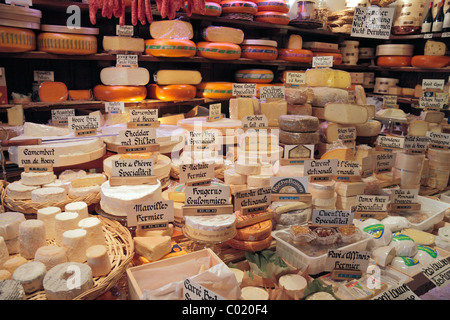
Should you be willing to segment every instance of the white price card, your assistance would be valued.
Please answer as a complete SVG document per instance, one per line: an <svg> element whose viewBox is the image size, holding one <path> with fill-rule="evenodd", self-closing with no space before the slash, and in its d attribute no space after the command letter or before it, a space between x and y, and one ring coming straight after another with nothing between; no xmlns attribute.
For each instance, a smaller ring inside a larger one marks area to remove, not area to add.
<svg viewBox="0 0 450 320"><path fill-rule="evenodd" d="M174 220L174 207L173 200L158 200L160 201L146 202L133 204L128 208L127 213L127 225L130 227L134 227L142 223L172 221Z"/></svg>
<svg viewBox="0 0 450 320"><path fill-rule="evenodd" d="M51 111L52 117L52 121L68 121L68 118L74 116L75 116L75 109L54 109L52 110Z"/></svg>
<svg viewBox="0 0 450 320"><path fill-rule="evenodd" d="M313 61L312 66L314 68L318 68L333 67L333 57L331 56L315 56L317 57L313 57Z"/></svg>
<svg viewBox="0 0 450 320"><path fill-rule="evenodd" d="M236 97L253 97L257 95L257 89L256 84L237 83L233 83L232 90L232 95Z"/></svg>
<svg viewBox="0 0 450 320"><path fill-rule="evenodd" d="M432 89L443 90L445 85L445 80L437 79L423 79L422 84L422 88L423 90Z"/></svg>
<svg viewBox="0 0 450 320"><path fill-rule="evenodd" d="M226 300L226 299L197 283L193 280L192 279L184 278L183 285L183 300Z"/></svg>
<svg viewBox="0 0 450 320"><path fill-rule="evenodd" d="M260 89L260 98L261 100L274 99L280 99L284 100L285 98L285 87L283 86L261 86Z"/></svg>
<svg viewBox="0 0 450 320"><path fill-rule="evenodd" d="M158 120L158 110L156 109L133 109L129 111L130 118L130 122L157 122Z"/></svg>
<svg viewBox="0 0 450 320"><path fill-rule="evenodd" d="M119 54L117 55L116 56L116 67L128 67L133 68L138 67L138 56L136 55L127 55Z"/></svg>
<svg viewBox="0 0 450 320"><path fill-rule="evenodd" d="M120 25L116 25L116 34L117 36L132 37L134 34L134 27L131 25L126 25L122 26Z"/></svg>
<svg viewBox="0 0 450 320"><path fill-rule="evenodd" d="M54 72L52 71L43 71L35 70L34 72L33 70L34 81L37 82L53 82L54 80Z"/></svg>
<svg viewBox="0 0 450 320"><path fill-rule="evenodd" d="M391 35L391 30L396 9L395 7L382 8L377 6L363 7L358 5L355 10L352 26L351 35L353 37L357 37L377 39L389 39Z"/></svg>
<svg viewBox="0 0 450 320"><path fill-rule="evenodd" d="M306 83L306 74L303 72L286 72L286 78L285 83L289 85L305 85Z"/></svg>
<svg viewBox="0 0 450 320"><path fill-rule="evenodd" d="M120 102L116 101L118 102L105 102L105 112L108 113L123 113L125 110L125 104L124 102Z"/></svg>

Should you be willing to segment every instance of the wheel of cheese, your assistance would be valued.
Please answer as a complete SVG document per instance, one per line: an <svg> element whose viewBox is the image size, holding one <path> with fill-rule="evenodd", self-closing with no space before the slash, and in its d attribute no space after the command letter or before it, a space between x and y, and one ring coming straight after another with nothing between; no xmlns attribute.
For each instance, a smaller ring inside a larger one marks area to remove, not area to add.
<svg viewBox="0 0 450 320"><path fill-rule="evenodd" d="M157 21L153 21L150 25L150 34L153 39L192 39L194 36L193 26L190 22L179 20L161 20Z"/></svg>
<svg viewBox="0 0 450 320"><path fill-rule="evenodd" d="M231 99L233 96L232 92L233 92L233 82L201 82L197 87L197 97L201 98L214 99Z"/></svg>
<svg viewBox="0 0 450 320"><path fill-rule="evenodd" d="M255 18L255 21L260 22L274 24L285 25L289 24L290 20L290 19L288 14L274 11L261 11L256 14L254 18Z"/></svg>
<svg viewBox="0 0 450 320"><path fill-rule="evenodd" d="M244 70L240 70L236 72L235 77L236 81L240 83L254 83L263 84L270 83L272 82L274 78L274 74L271 70L263 69L248 69Z"/></svg>
<svg viewBox="0 0 450 320"><path fill-rule="evenodd" d="M278 51L276 47L264 46L247 45L240 48L242 48L242 52L241 57L244 58L256 60L276 60L278 56Z"/></svg>
<svg viewBox="0 0 450 320"><path fill-rule="evenodd" d="M94 96L96 100L103 101L113 102L117 101L122 102L137 102L141 101L145 99L147 95L147 88L144 86L112 86L98 85L94 87Z"/></svg>
<svg viewBox="0 0 450 320"><path fill-rule="evenodd" d="M221 15L222 13L222 9L221 5L217 2L216 2L209 1L205 2L205 12L203 13L199 10L193 10L192 13L194 14L208 16L212 16L217 17ZM186 3L183 9L184 12L188 11L187 10L187 3Z"/></svg>
<svg viewBox="0 0 450 320"><path fill-rule="evenodd" d="M75 55L88 55L97 53L97 38L92 35L85 35L73 34L57 33L45 32L38 35L37 42L38 50L41 51L54 54Z"/></svg>
<svg viewBox="0 0 450 320"><path fill-rule="evenodd" d="M273 240L272 236L269 235L268 237L262 240L254 241L244 241L236 239L235 238L226 242L228 245L235 249L240 250L252 252L256 252L261 251L268 248Z"/></svg>
<svg viewBox="0 0 450 320"><path fill-rule="evenodd" d="M27 29L16 28L10 27L0 26L0 52L24 52L34 50L36 49L36 37L35 33L31 30Z"/></svg>
<svg viewBox="0 0 450 320"><path fill-rule="evenodd" d="M102 41L103 49L108 52L115 53L123 52L132 53L140 53L144 52L145 42L143 38L124 37L120 36L104 36Z"/></svg>
<svg viewBox="0 0 450 320"><path fill-rule="evenodd" d="M221 42L198 42L197 45L197 55L204 58L215 60L235 60L241 58L241 47L237 44Z"/></svg>
<svg viewBox="0 0 450 320"><path fill-rule="evenodd" d="M92 92L89 88L88 90L68 90L68 96L70 100L75 101L84 101L92 99Z"/></svg>
<svg viewBox="0 0 450 320"><path fill-rule="evenodd" d="M196 46L194 42L190 40L186 39L150 39L145 41L145 54L150 55L157 57L190 57L195 56L196 52Z"/></svg>
<svg viewBox="0 0 450 320"><path fill-rule="evenodd" d="M420 68L442 68L448 66L450 63L450 57L448 56L428 56L420 55L418 56L414 56L411 60L411 64L413 67Z"/></svg>
<svg viewBox="0 0 450 320"><path fill-rule="evenodd" d="M377 64L378 66L387 67L402 67L411 66L412 57L408 56L379 56L377 60Z"/></svg>
<svg viewBox="0 0 450 320"><path fill-rule="evenodd" d="M211 42L221 42L239 44L243 43L244 39L244 33L241 29L229 27L215 26L209 26L203 30L202 34L202 38L206 41Z"/></svg>
<svg viewBox="0 0 450 320"><path fill-rule="evenodd" d="M222 1L223 0L211 0L211 2L218 3L220 4Z"/></svg>
<svg viewBox="0 0 450 320"><path fill-rule="evenodd" d="M279 54L278 59L286 61L296 62L303 63L311 63L313 59L313 52L309 50L297 49L279 49Z"/></svg>
<svg viewBox="0 0 450 320"><path fill-rule="evenodd" d="M265 221L255 224L243 228L237 229L236 235L234 239L244 241L258 241L266 239L270 234L272 230L272 224L271 220L265 220Z"/></svg>
<svg viewBox="0 0 450 320"><path fill-rule="evenodd" d="M257 5L253 2L249 1L233 0L227 0L225 1L221 1L222 12L227 14L230 13L239 13L250 14L254 15L258 13L258 9Z"/></svg>
<svg viewBox="0 0 450 320"><path fill-rule="evenodd" d="M147 85L150 80L150 76L149 71L145 68L140 67L136 68L112 67L106 67L101 70L100 75L100 79L103 85L126 86L142 86Z"/></svg>
<svg viewBox="0 0 450 320"><path fill-rule="evenodd" d="M191 85L172 85L162 86L154 84L148 86L149 98L156 99L166 101L185 101L194 99L196 96L196 87Z"/></svg>
<svg viewBox="0 0 450 320"><path fill-rule="evenodd" d="M337 53L321 52L314 52L313 55L313 57L322 56L332 56L333 58L333 65L338 65L342 64L343 60L343 57L341 53Z"/></svg>
<svg viewBox="0 0 450 320"><path fill-rule="evenodd" d="M289 7L285 0L257 0L256 2L258 10L258 12L265 11L271 11L284 13L288 13L289 11Z"/></svg>
<svg viewBox="0 0 450 320"><path fill-rule="evenodd" d="M414 49L414 45L404 44L385 44L383 45L378 45L376 49L376 56L395 56L393 55L400 56L413 56Z"/></svg>
<svg viewBox="0 0 450 320"><path fill-rule="evenodd" d="M67 87L64 83L60 82L43 82L39 87L39 98L41 102L63 102L67 100L68 98L68 91Z"/></svg>
<svg viewBox="0 0 450 320"><path fill-rule="evenodd" d="M202 76L200 72L196 70L163 70L165 69L157 71L154 75L154 82L159 85L178 85L182 84L189 85L199 85L202 79Z"/></svg>

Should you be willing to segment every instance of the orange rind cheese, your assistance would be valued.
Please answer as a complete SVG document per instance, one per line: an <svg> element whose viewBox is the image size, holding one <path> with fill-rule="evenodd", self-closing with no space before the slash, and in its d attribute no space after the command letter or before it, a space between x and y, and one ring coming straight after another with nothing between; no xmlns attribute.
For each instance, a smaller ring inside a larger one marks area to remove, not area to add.
<svg viewBox="0 0 450 320"><path fill-rule="evenodd" d="M92 35L66 34L67 33L55 33L45 32L38 35L37 40L38 50L41 51L54 54L73 55L88 55L97 53L97 38Z"/></svg>
<svg viewBox="0 0 450 320"><path fill-rule="evenodd" d="M144 86L112 86L98 85L94 87L94 95L95 99L100 101L115 102L137 102L141 101L145 99L147 95L147 88Z"/></svg>
<svg viewBox="0 0 450 320"><path fill-rule="evenodd" d="M14 53L24 52L34 50L36 49L36 37L35 33L31 30L27 29L16 28L10 27L0 26L0 52L10 52Z"/></svg>
<svg viewBox="0 0 450 320"><path fill-rule="evenodd" d="M225 1L221 1L222 12L225 13L238 13L255 15L258 11L258 7L257 6L254 2L250 1L231 0L227 0Z"/></svg>
<svg viewBox="0 0 450 320"><path fill-rule="evenodd" d="M231 99L233 96L232 92L233 92L233 82L201 82L197 87L197 98L218 99Z"/></svg>
<svg viewBox="0 0 450 320"><path fill-rule="evenodd" d="M193 41L186 39L150 39L145 41L145 54L150 55L157 57L172 57L176 58L183 57L191 57L195 56L197 47Z"/></svg>
<svg viewBox="0 0 450 320"><path fill-rule="evenodd" d="M274 11L260 11L255 15L254 20L258 22L268 23L273 24L285 25L289 24L290 20L289 16L287 13L283 13Z"/></svg>
<svg viewBox="0 0 450 320"><path fill-rule="evenodd" d="M39 98L41 102L55 103L67 101L68 97L68 91L67 87L64 83L60 82L42 82L39 87Z"/></svg>
<svg viewBox="0 0 450 320"><path fill-rule="evenodd" d="M215 60L238 60L241 56L241 47L237 44L221 42L199 42L197 45L197 55L204 58Z"/></svg>
<svg viewBox="0 0 450 320"><path fill-rule="evenodd" d="M165 101L185 101L194 99L196 96L196 87L192 85L170 85L162 86L154 84L148 85L149 96L150 98Z"/></svg>
<svg viewBox="0 0 450 320"><path fill-rule="evenodd" d="M303 63L311 63L313 59L313 52L309 50L297 49L279 49L279 54L278 59L286 61L296 62Z"/></svg>

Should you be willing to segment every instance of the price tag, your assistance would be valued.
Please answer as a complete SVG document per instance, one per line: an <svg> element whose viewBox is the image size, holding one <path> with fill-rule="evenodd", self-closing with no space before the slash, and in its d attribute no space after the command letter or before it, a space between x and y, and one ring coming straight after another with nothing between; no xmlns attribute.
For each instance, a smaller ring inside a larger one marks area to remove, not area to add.
<svg viewBox="0 0 450 320"><path fill-rule="evenodd" d="M445 32L444 33L443 32L441 36L442 38L446 38L450 37L450 32Z"/></svg>
<svg viewBox="0 0 450 320"><path fill-rule="evenodd" d="M425 34L424 35L424 39L432 39L433 38L433 34L431 33L427 33Z"/></svg>
<svg viewBox="0 0 450 320"><path fill-rule="evenodd" d="M233 82L232 94L233 96L238 97L253 97L257 96L257 89L256 84L235 83L234 83Z"/></svg>
<svg viewBox="0 0 450 320"><path fill-rule="evenodd" d="M56 125L68 125L68 118L71 117L75 116L75 109L53 109L51 110L52 118L52 123Z"/></svg>
<svg viewBox="0 0 450 320"><path fill-rule="evenodd" d="M100 116L98 115L89 115L87 116L72 116L68 117L68 127L70 130L75 132L83 130L94 130L96 131L99 127L100 129Z"/></svg>
<svg viewBox="0 0 450 320"><path fill-rule="evenodd" d="M439 149L448 149L450 146L450 134L443 133L427 132L426 137L430 138L429 147Z"/></svg>
<svg viewBox="0 0 450 320"><path fill-rule="evenodd" d="M260 100L276 99L280 99L284 100L285 98L285 87L283 86L263 86L261 87L260 88Z"/></svg>
<svg viewBox="0 0 450 320"><path fill-rule="evenodd" d="M395 204L413 204L418 203L418 196L419 190L415 189L393 189L392 192L392 197L391 202Z"/></svg>
<svg viewBox="0 0 450 320"><path fill-rule="evenodd" d="M154 161L153 157L148 159L131 159L113 160L112 164L111 177L133 177L154 176Z"/></svg>
<svg viewBox="0 0 450 320"><path fill-rule="evenodd" d="M305 160L313 159L314 155L314 145L284 145L284 158L280 159L280 165L303 165Z"/></svg>
<svg viewBox="0 0 450 320"><path fill-rule="evenodd" d="M264 115L253 115L251 116L247 116L242 119L242 127L245 129L250 128L254 129L261 128L267 128L268 126L268 120L266 116Z"/></svg>
<svg viewBox="0 0 450 320"><path fill-rule="evenodd" d="M219 102L218 104L211 104L209 107L209 116L207 120L210 122L217 121L223 119L223 116L221 110L222 106Z"/></svg>
<svg viewBox="0 0 450 320"><path fill-rule="evenodd" d="M138 67L138 56L136 55L127 55L119 54L117 55L116 56L116 67L128 67L133 68Z"/></svg>
<svg viewBox="0 0 450 320"><path fill-rule="evenodd" d="M204 287L192 280L187 278L184 278L183 287L183 300L226 300L226 299Z"/></svg>
<svg viewBox="0 0 450 320"><path fill-rule="evenodd" d="M229 204L230 198L230 187L223 185L214 185L209 186L186 186L185 191L185 206L216 206L225 205Z"/></svg>
<svg viewBox="0 0 450 320"><path fill-rule="evenodd" d="M20 146L17 148L18 164L19 167L30 167L34 165L46 165L57 166L57 160L60 155L58 152L58 150L50 146L34 146L32 149L27 146Z"/></svg>
<svg viewBox="0 0 450 320"><path fill-rule="evenodd" d="M131 25L126 25L122 26L120 25L116 25L116 35L119 36L129 37L133 37L134 33L134 27Z"/></svg>
<svg viewBox="0 0 450 320"><path fill-rule="evenodd" d="M152 145L157 144L156 137L156 128L142 128L140 129L129 129L119 132L117 139L119 146L137 146Z"/></svg>
<svg viewBox="0 0 450 320"><path fill-rule="evenodd" d="M53 82L54 80L54 72L52 71L39 71L35 70L33 73L35 82Z"/></svg>
<svg viewBox="0 0 450 320"><path fill-rule="evenodd" d="M130 207L127 211L127 225L130 227L134 227L142 224L155 223L163 223L167 221L174 221L174 207L173 200L159 200L161 201L146 202L130 205Z"/></svg>
<svg viewBox="0 0 450 320"><path fill-rule="evenodd" d="M369 251L347 250L329 249L326 260L325 265L325 271L331 271L335 269L340 270L348 270L361 271L365 273L369 265L371 254Z"/></svg>
<svg viewBox="0 0 450 320"><path fill-rule="evenodd" d="M123 113L125 110L125 103L123 102L106 102L105 105L105 112L108 113Z"/></svg>
<svg viewBox="0 0 450 320"><path fill-rule="evenodd" d="M360 162L358 161L339 161L338 164L337 171L337 175L333 178L338 181L350 182L359 181L361 180L360 169Z"/></svg>
<svg viewBox="0 0 450 320"><path fill-rule="evenodd" d="M286 78L285 83L289 85L305 85L306 83L306 76L304 72L300 73L301 72L287 72L286 74Z"/></svg>
<svg viewBox="0 0 450 320"><path fill-rule="evenodd" d="M391 171L395 164L396 154L394 153L380 153L375 155L376 156L376 160L375 171L378 173Z"/></svg>
<svg viewBox="0 0 450 320"><path fill-rule="evenodd" d="M187 185L197 185L194 183L200 183L201 181L205 181L210 182L214 177L214 173L215 171L213 163L201 163L197 164L188 164L180 165L179 170L179 179L180 183L183 183Z"/></svg>
<svg viewBox="0 0 450 320"><path fill-rule="evenodd" d="M322 226L335 227L348 225L353 224L353 218L354 214L351 210L347 211L343 210L334 210L314 209L312 214L311 221L311 226Z"/></svg>
<svg viewBox="0 0 450 320"><path fill-rule="evenodd" d="M390 196L368 195L358 195L356 201L356 206L352 208L355 213L354 219L374 218L384 218L387 214L387 210L389 203Z"/></svg>
<svg viewBox="0 0 450 320"><path fill-rule="evenodd" d="M312 67L315 68L320 68L333 67L333 57L331 56L315 56L317 57L313 57L313 62Z"/></svg>
<svg viewBox="0 0 450 320"><path fill-rule="evenodd" d="M144 123L146 122L150 123L153 122L158 122L158 110L156 109L131 109L129 112L130 118L130 122L140 123Z"/></svg>
<svg viewBox="0 0 450 320"><path fill-rule="evenodd" d="M304 174L310 177L312 181L325 181L329 180L333 176L337 176L337 169L339 160L335 159L328 159L326 160L308 160L304 162Z"/></svg>
<svg viewBox="0 0 450 320"><path fill-rule="evenodd" d="M445 80L433 79L423 79L422 84L422 90L432 89L443 90L445 85Z"/></svg>
<svg viewBox="0 0 450 320"><path fill-rule="evenodd" d="M427 150L429 144L431 140L429 137L411 136L407 136L403 139L405 139L404 146L406 153L411 154L425 154Z"/></svg>
<svg viewBox="0 0 450 320"><path fill-rule="evenodd" d="M398 97L393 95L384 95L383 98L383 107L388 108L395 108L398 106L397 101L398 101Z"/></svg>
<svg viewBox="0 0 450 320"><path fill-rule="evenodd" d="M357 37L377 39L389 39L391 35L391 30L396 9L395 7L383 8L376 6L365 7L357 6L355 10L352 26L351 35L353 37Z"/></svg>
<svg viewBox="0 0 450 320"><path fill-rule="evenodd" d="M186 145L193 147L208 148L213 148L219 144L220 138L220 132L217 130L203 130L205 131L197 130L192 131L185 132L185 137Z"/></svg>
<svg viewBox="0 0 450 320"><path fill-rule="evenodd" d="M392 152L395 149L403 149L405 140L403 137L383 136L379 136L377 140L377 147L381 147L382 148L386 151Z"/></svg>
<svg viewBox="0 0 450 320"><path fill-rule="evenodd" d="M262 206L266 206L270 205L271 201L271 197L272 189L271 187L266 187L262 188L250 189L237 192L234 195L234 211L240 211L244 208L249 207Z"/></svg>
<svg viewBox="0 0 450 320"><path fill-rule="evenodd" d="M345 142L349 141L353 141L356 140L357 135L356 131L356 127L338 127L338 139L345 143Z"/></svg>

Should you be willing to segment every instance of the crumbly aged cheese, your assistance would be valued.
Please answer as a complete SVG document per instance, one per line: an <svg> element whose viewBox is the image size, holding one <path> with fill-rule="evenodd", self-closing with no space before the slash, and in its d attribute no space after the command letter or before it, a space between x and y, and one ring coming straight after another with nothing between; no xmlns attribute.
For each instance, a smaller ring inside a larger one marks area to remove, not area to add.
<svg viewBox="0 0 450 320"><path fill-rule="evenodd" d="M424 111L426 112L422 112L420 116L420 119L430 123L440 123L443 121L445 117L445 113L436 111Z"/></svg>
<svg viewBox="0 0 450 320"><path fill-rule="evenodd" d="M281 101L279 102L266 102L260 103L260 110L261 114L266 116L267 118L269 127L278 127L278 120L281 115L286 115L287 113L287 102L285 101Z"/></svg>
<svg viewBox="0 0 450 320"><path fill-rule="evenodd" d="M31 261L22 265L15 270L13 274L13 279L21 283L24 289L25 293L29 294L42 289L43 280L45 275L47 271L46 267L43 263L36 261Z"/></svg>
<svg viewBox="0 0 450 320"><path fill-rule="evenodd" d="M367 109L358 105L333 103L328 103L324 108L324 116L325 120L341 124L346 124L350 125L361 124L368 122L368 113Z"/></svg>
<svg viewBox="0 0 450 320"><path fill-rule="evenodd" d="M88 187L96 185L100 185L104 183L107 179L105 175L103 174L88 174L87 176L71 180L71 186L74 188L84 187Z"/></svg>
<svg viewBox="0 0 450 320"><path fill-rule="evenodd" d="M56 175L52 172L22 172L21 175L21 180L20 180L23 185L34 186L39 186L50 183L54 182L56 179Z"/></svg>
<svg viewBox="0 0 450 320"><path fill-rule="evenodd" d="M247 183L247 176L242 174L236 173L234 169L230 168L224 171L224 180L225 184L230 185L242 185Z"/></svg>
<svg viewBox="0 0 450 320"><path fill-rule="evenodd" d="M51 188L42 188L34 190L31 193L31 198L32 202L41 203L48 203L65 201L67 198L67 193L65 189L63 188L53 187Z"/></svg>
<svg viewBox="0 0 450 320"><path fill-rule="evenodd" d="M46 245L46 239L45 226L43 222L36 219L32 219L21 222L19 228L19 235L20 247L19 249L20 255L27 259L33 259L38 248Z"/></svg>
<svg viewBox="0 0 450 320"><path fill-rule="evenodd" d="M90 247L86 250L86 254L87 264L92 268L92 273L94 277L105 276L111 271L112 267L109 255L108 254L106 245L95 245Z"/></svg>
<svg viewBox="0 0 450 320"><path fill-rule="evenodd" d="M229 103L229 107L230 119L241 120L246 116L250 116L255 114L255 103L259 103L257 99L249 98L233 98L235 99L230 99Z"/></svg>
<svg viewBox="0 0 450 320"><path fill-rule="evenodd" d="M215 26L209 26L202 31L202 36L205 41L216 42L227 42L237 44L241 44L244 40L244 33L242 30L235 28Z"/></svg>
<svg viewBox="0 0 450 320"><path fill-rule="evenodd" d="M337 88L321 87L314 87L310 89L313 91L313 98L311 104L315 107L324 107L328 103L349 103L349 94L347 90Z"/></svg>
<svg viewBox="0 0 450 320"><path fill-rule="evenodd" d="M311 103L313 101L314 95L312 88L311 88L304 86L300 86L296 87L286 87L285 90L285 98L288 105L303 105Z"/></svg>
<svg viewBox="0 0 450 320"><path fill-rule="evenodd" d="M150 24L150 34L153 39L192 39L194 35L192 24L188 22L179 20L163 20L159 21L155 21Z"/></svg>
<svg viewBox="0 0 450 320"><path fill-rule="evenodd" d="M202 76L200 72L196 70L159 70L155 73L154 78L155 82L159 85L182 85L180 84L189 85L196 85L200 84L202 80Z"/></svg>
<svg viewBox="0 0 450 320"><path fill-rule="evenodd" d="M319 125L319 121L317 117L309 116L287 115L281 115L278 120L279 125L280 129L285 131L292 132L298 132L302 133L309 132L314 132L318 130Z"/></svg>
<svg viewBox="0 0 450 320"><path fill-rule="evenodd" d="M444 56L446 53L447 48L445 43L438 41L429 40L425 43L424 54L426 56Z"/></svg>
<svg viewBox="0 0 450 320"><path fill-rule="evenodd" d="M131 86L144 86L148 84L150 80L150 76L149 71L145 68L140 67L136 68L116 67L108 67L101 70L100 75L100 79L103 85L116 86L120 86L124 85Z"/></svg>
<svg viewBox="0 0 450 320"><path fill-rule="evenodd" d="M15 280L11 279L0 280L0 300L25 300L25 292L21 283Z"/></svg>
<svg viewBox="0 0 450 320"><path fill-rule="evenodd" d="M280 130L279 135L279 142L288 145L301 145L318 144L319 142L319 133L317 132L298 133L296 132L289 132L282 130Z"/></svg>
<svg viewBox="0 0 450 320"><path fill-rule="evenodd" d="M37 219L43 221L44 225L45 225L46 237L47 240L51 240L55 238L55 216L63 211L58 207L46 207L37 210Z"/></svg>
<svg viewBox="0 0 450 320"><path fill-rule="evenodd" d="M326 87L346 89L351 86L351 78L350 73L344 71L331 69L308 69L305 74L306 78L306 85L313 87Z"/></svg>
<svg viewBox="0 0 450 320"><path fill-rule="evenodd" d="M19 212L5 212L0 214L0 237L3 237L4 240L9 240L17 238L19 234L19 228L21 223L26 220L24 214Z"/></svg>
<svg viewBox="0 0 450 320"><path fill-rule="evenodd" d="M48 271L55 266L69 261L68 260L65 247L53 245L48 245L38 248L34 257L34 261L37 261L43 263Z"/></svg>
<svg viewBox="0 0 450 320"><path fill-rule="evenodd" d="M133 52L140 53L144 52L145 45L144 43L144 39L140 38L127 37L117 36L104 36L102 41L103 45L103 49L106 51L121 52Z"/></svg>
<svg viewBox="0 0 450 320"><path fill-rule="evenodd" d="M381 131L382 127L382 123L376 120L370 120L365 123L361 124L357 124L355 125L358 137L373 137L379 135Z"/></svg>
<svg viewBox="0 0 450 320"><path fill-rule="evenodd" d="M284 288L289 297L293 298L294 299L299 299L303 297L304 291L306 288L308 284L307 280L302 276L298 274L288 274L280 277L278 282L280 286Z"/></svg>
<svg viewBox="0 0 450 320"><path fill-rule="evenodd" d="M269 300L269 293L265 290L259 287L249 286L247 286L241 289L241 299L244 300Z"/></svg>
<svg viewBox="0 0 450 320"><path fill-rule="evenodd" d="M335 192L336 192L338 196L345 197L353 197L359 195L363 195L366 185L366 183L362 182L337 182L335 185Z"/></svg>
<svg viewBox="0 0 450 320"><path fill-rule="evenodd" d="M93 216L91 217L81 219L78 223L78 227L86 231L87 233L86 237L87 239L87 246L90 247L96 245L105 245L106 241L102 225L101 220Z"/></svg>
<svg viewBox="0 0 450 320"><path fill-rule="evenodd" d="M160 259L171 251L171 237L167 236L156 236L152 237L134 237L134 241L135 249L136 253L144 257L150 261L155 261Z"/></svg>
<svg viewBox="0 0 450 320"><path fill-rule="evenodd" d="M88 218L89 216L88 206L86 202L80 201L75 202L69 203L65 205L65 212L76 212L79 214L79 218L81 219Z"/></svg>
<svg viewBox="0 0 450 320"><path fill-rule="evenodd" d="M43 281L43 286L48 300L72 300L78 296L94 287L93 277L91 268L87 265L83 263L71 262L66 262L58 265L49 270L46 274ZM77 278L77 286L68 286L67 282L69 278L76 276Z"/></svg>
<svg viewBox="0 0 450 320"><path fill-rule="evenodd" d="M7 111L8 125L13 126L19 126L23 125L24 121L24 113L22 105L18 105L7 109Z"/></svg>
<svg viewBox="0 0 450 320"><path fill-rule="evenodd" d="M120 186L111 186L108 180L101 185L101 199L100 204L102 209L109 214L117 216L126 216L129 207L147 201L153 201L162 200L161 189L161 184L158 179L157 184L153 185Z"/></svg>
<svg viewBox="0 0 450 320"><path fill-rule="evenodd" d="M9 259L3 264L2 268L5 269L12 274L13 274L16 269L22 265L28 262L29 261L20 255L16 255L9 257Z"/></svg>
<svg viewBox="0 0 450 320"><path fill-rule="evenodd" d="M68 230L77 229L78 227L79 218L79 214L75 212L63 212L56 215L55 216L55 241L56 245L61 245L62 243L62 236L64 232Z"/></svg>
<svg viewBox="0 0 450 320"><path fill-rule="evenodd" d="M62 240L61 244L66 250L67 257L69 262L81 262L81 263L86 261L86 256L85 252L88 247L87 242L87 231L82 229L74 229L65 231L62 235Z"/></svg>

